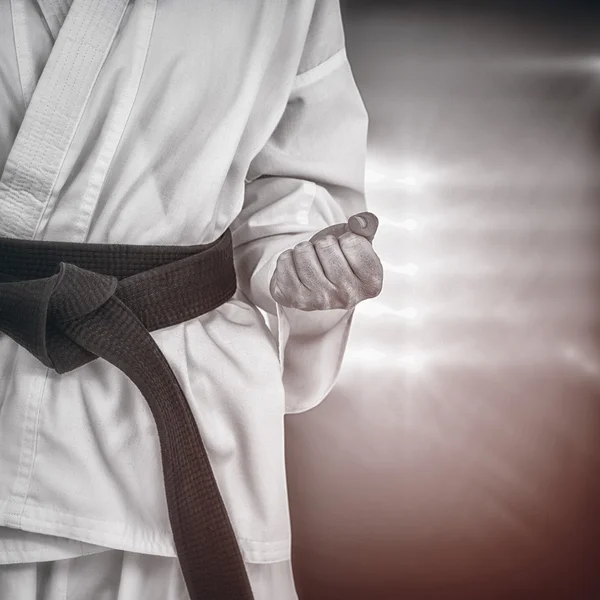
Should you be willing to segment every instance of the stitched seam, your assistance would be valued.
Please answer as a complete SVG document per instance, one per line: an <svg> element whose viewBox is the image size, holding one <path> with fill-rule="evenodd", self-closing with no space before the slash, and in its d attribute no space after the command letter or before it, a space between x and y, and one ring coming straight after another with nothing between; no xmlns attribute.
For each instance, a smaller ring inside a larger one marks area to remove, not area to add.
<svg viewBox="0 0 600 600"><path fill-rule="evenodd" d="M62 169L65 160L82 120L86 108L101 71L105 63L116 36L117 32L118 24L114 28L110 41L107 43L99 63L96 67L94 79L87 88L87 93L81 105L79 112L75 117L75 122L71 133L69 142L63 151L58 163L54 168L54 176L46 195L44 203L34 230L34 237L36 237L42 222L50 207L50 200L53 194L58 176ZM95 46L85 43L85 58L80 64L80 69L86 64L97 59L100 50ZM108 17L111 21L117 10L118 3L114 3L112 11ZM125 12L126 4L122 8L122 12L119 21L120 24ZM76 36L67 39L76 45ZM87 57L90 51L95 55L89 61ZM77 33L81 36L82 25ZM80 86L77 101L82 91ZM60 96L62 97L64 93L64 86ZM95 17L98 21L102 20ZM101 26L99 23L97 29ZM96 31L92 33L95 35Z"/></svg>
<svg viewBox="0 0 600 600"><path fill-rule="evenodd" d="M11 0L10 5L11 15L13 27L13 41L17 63L17 67L19 74L19 83L20 83L24 107L27 108L27 101L24 81L26 76L23 71L24 63L23 65L24 58L22 53L19 49L19 43L17 42L17 38L20 34L18 33L19 27L17 24L17 18L15 14L16 8L16 3L20 0Z"/></svg>
<svg viewBox="0 0 600 600"><path fill-rule="evenodd" d="M150 48L150 42L154 28L156 16L156 0L146 0L144 7L148 8L153 4L152 22L149 27L144 42L144 54L137 76L137 82L127 88L123 95L124 98L130 97L129 106L124 109L127 113L120 128L120 133L116 133L119 128L115 122L106 136L104 146L99 152L95 167L90 178L90 183L84 195L84 204L91 207L87 215L83 209L80 214L80 222L87 220L80 228L81 232L80 239L85 240L89 233L93 213L105 183L119 146L132 113L146 67ZM99 163L106 163L99 181L93 177ZM117 137L116 143L112 143L111 134ZM113 121L118 121L116 115ZM90 191L94 187L94 194Z"/></svg>
<svg viewBox="0 0 600 600"><path fill-rule="evenodd" d="M34 431L34 437L32 443L32 456L30 464L27 486L24 496L20 514L22 517L29 495L33 479L33 475L37 454L38 442L40 430L39 426L41 415L41 408L44 400L47 382L48 380L49 370L47 367L43 384L41 388L36 413Z"/></svg>

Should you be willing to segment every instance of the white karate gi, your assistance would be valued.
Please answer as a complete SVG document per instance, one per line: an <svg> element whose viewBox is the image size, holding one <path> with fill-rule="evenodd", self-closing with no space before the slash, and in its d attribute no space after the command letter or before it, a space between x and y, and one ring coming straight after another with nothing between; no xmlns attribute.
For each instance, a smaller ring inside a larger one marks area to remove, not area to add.
<svg viewBox="0 0 600 600"><path fill-rule="evenodd" d="M366 209L363 190L367 118L346 57L338 0L0 0L0 236L71 242L192 245L213 242L228 226L233 230L239 289L230 301L204 317L151 333L171 365L194 412L255 589L260 598L282 600L295 597L290 567L290 527L285 479L283 415L312 408L326 396L338 373L354 311L303 312L274 305L267 288L278 254L327 226ZM117 550L124 565L164 556L166 570L173 568L175 552L166 508L157 434L149 409L135 385L115 367L100 359L62 376L48 369L6 336L0 337L0 599L27 600L36 596L25 588L43 561L66 560L73 578L85 554L109 564ZM272 315L270 331L257 307ZM159 577L160 569L153 563L146 578ZM117 591L110 598L137 598Z"/></svg>

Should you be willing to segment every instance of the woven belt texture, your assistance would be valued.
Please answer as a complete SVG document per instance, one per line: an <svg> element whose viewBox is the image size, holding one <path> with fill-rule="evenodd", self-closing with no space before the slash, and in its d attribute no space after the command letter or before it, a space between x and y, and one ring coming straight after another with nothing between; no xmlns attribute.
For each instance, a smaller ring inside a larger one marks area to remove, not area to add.
<svg viewBox="0 0 600 600"><path fill-rule="evenodd" d="M144 246L113 244L81 244L0 238L0 329L35 356L45 365L61 373L69 372L99 357L105 359L126 374L141 391L151 410L158 430L167 503L176 549L191 600L252 600L252 592L240 550L191 409L170 366L149 332L189 320L216 308L231 298L236 289L231 232L227 231L212 244L200 246Z"/></svg>

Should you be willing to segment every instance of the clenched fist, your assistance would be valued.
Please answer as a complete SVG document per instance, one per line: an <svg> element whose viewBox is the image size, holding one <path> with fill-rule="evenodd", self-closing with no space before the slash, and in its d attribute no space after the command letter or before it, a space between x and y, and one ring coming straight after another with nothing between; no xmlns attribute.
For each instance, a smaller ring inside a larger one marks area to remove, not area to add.
<svg viewBox="0 0 600 600"><path fill-rule="evenodd" d="M378 219L374 214L367 212L352 216L347 223L342 223L325 228L310 239L297 245L291 250L284 251L279 257L270 285L270 292L274 300L281 305L306 311L337 309L351 309L363 300L375 297L381 292L383 281L383 269L380 261L371 244L378 225Z"/></svg>

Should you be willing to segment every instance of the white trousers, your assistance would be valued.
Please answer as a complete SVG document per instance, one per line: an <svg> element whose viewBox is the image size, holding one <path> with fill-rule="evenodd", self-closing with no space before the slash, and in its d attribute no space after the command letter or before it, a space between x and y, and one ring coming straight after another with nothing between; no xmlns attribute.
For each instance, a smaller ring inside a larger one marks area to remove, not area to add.
<svg viewBox="0 0 600 600"><path fill-rule="evenodd" d="M178 561L174 558L161 557L114 550L107 550L99 553L56 561L0 565L0 599L5 600L189 600ZM246 564L255 600L297 600L290 561L265 564Z"/></svg>

